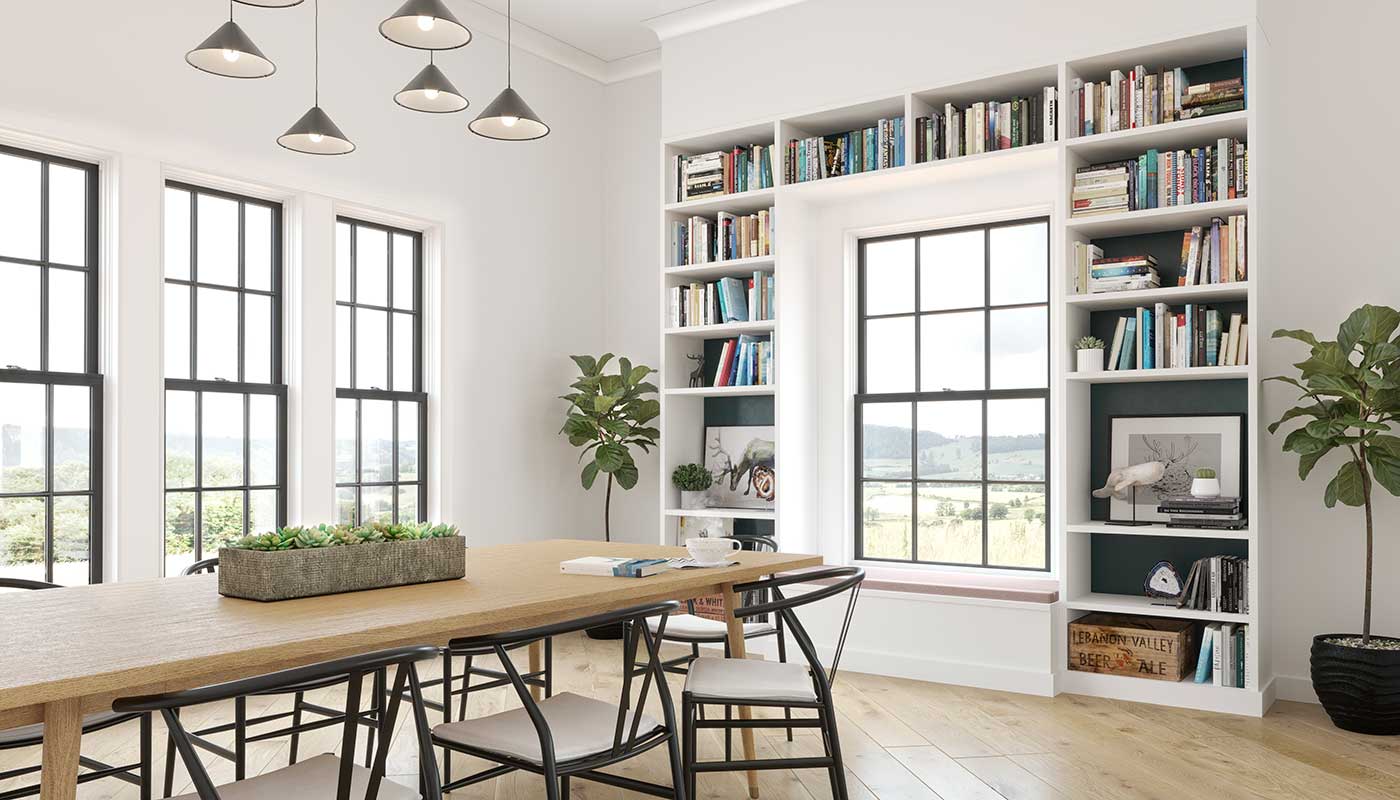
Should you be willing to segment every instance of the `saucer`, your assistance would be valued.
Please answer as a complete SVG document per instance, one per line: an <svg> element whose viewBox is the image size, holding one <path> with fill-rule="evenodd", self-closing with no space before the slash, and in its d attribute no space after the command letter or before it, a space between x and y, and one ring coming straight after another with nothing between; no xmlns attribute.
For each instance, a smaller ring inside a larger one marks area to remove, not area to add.
<svg viewBox="0 0 1400 800"><path fill-rule="evenodd" d="M728 559L709 562L703 562L692 559L692 563L687 565L696 568L712 568L728 566L732 563Z"/></svg>

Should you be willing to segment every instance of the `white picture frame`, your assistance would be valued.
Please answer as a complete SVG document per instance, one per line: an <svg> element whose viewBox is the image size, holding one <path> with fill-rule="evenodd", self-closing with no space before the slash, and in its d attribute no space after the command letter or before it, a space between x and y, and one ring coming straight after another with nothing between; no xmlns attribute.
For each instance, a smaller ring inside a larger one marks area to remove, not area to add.
<svg viewBox="0 0 1400 800"><path fill-rule="evenodd" d="M1116 521L1168 522L1170 516L1157 511L1159 496L1167 494L1189 494L1191 481L1196 470L1202 468L1214 469L1220 482L1222 496L1241 497L1243 414L1209 414L1205 415L1131 415L1115 416L1110 419L1110 470L1148 461L1162 461L1166 466L1162 479L1150 486L1137 487L1135 510L1131 492L1128 499L1110 498L1109 520Z"/></svg>

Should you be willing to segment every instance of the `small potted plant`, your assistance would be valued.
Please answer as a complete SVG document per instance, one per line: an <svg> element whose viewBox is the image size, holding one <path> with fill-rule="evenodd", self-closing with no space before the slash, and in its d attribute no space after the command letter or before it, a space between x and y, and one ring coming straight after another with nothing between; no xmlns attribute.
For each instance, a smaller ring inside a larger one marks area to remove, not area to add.
<svg viewBox="0 0 1400 800"><path fill-rule="evenodd" d="M1340 464L1323 492L1327 509L1341 504L1362 510L1365 538L1362 631L1315 634L1310 654L1313 689L1334 724L1348 731L1379 735L1400 735L1400 639L1372 634L1372 601L1375 525L1374 498L1381 490L1400 497L1400 437L1395 436L1395 423L1400 420L1400 335L1400 312L1390 307L1365 305L1355 311L1340 325L1335 341L1322 341L1306 330L1276 330L1272 337L1296 339L1310 346L1310 357L1293 365L1299 375L1268 378L1291 385L1301 393L1300 402L1268 427L1272 434L1291 419L1307 420L1287 434L1281 449L1299 455L1299 477L1305 480L1323 458L1337 453ZM1382 586L1394 586L1393 580L1384 577Z"/></svg>
<svg viewBox="0 0 1400 800"><path fill-rule="evenodd" d="M1076 342L1077 358L1077 371L1081 373L1092 373L1104 371L1104 353L1105 343L1099 338L1092 336L1083 336Z"/></svg>
<svg viewBox="0 0 1400 800"><path fill-rule="evenodd" d="M1196 469L1190 492L1192 496L1206 498L1213 498L1220 496L1220 484L1215 470L1207 468Z"/></svg>
<svg viewBox="0 0 1400 800"><path fill-rule="evenodd" d="M714 475L710 470L698 463L689 463L678 466L672 473L672 482L681 491L681 509L702 509L708 507L707 493L714 481Z"/></svg>

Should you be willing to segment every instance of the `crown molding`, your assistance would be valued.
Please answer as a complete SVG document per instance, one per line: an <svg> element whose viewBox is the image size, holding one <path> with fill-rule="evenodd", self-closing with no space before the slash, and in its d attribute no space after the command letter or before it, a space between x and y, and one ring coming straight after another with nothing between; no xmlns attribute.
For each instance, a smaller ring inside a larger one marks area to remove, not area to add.
<svg viewBox="0 0 1400 800"><path fill-rule="evenodd" d="M512 24L511 42L515 47L601 83L611 83L609 68L610 63L569 44L528 26L515 19ZM482 5L473 4L458 14L459 19L475 34L486 35L504 44L507 40L507 17Z"/></svg>
<svg viewBox="0 0 1400 800"><path fill-rule="evenodd" d="M672 38L765 13L800 3L805 0L712 0L706 3L648 19L643 22L654 31L663 43Z"/></svg>
<svg viewBox="0 0 1400 800"><path fill-rule="evenodd" d="M606 70L607 78L603 83L613 83L627 80L649 74L659 72L661 68L661 52L659 48L606 62Z"/></svg>

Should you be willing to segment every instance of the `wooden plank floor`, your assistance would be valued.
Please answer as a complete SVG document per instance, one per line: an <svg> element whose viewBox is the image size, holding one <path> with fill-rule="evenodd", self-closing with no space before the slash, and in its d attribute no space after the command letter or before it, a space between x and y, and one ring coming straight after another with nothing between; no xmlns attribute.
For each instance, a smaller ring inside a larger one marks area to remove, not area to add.
<svg viewBox="0 0 1400 800"><path fill-rule="evenodd" d="M1400 798L1400 741L1345 733L1332 727L1319 706L1281 702L1262 720L1065 695L1053 699L842 672L835 687L851 797L863 800L1052 800L1079 798L1175 800L1182 798ZM557 688L614 700L620 690L620 647L574 635L555 641ZM822 800L832 797L823 771L761 772L762 796L774 800ZM516 774L452 793L453 800L533 800L543 796L542 783L532 775ZM134 724L85 737L84 754L112 763L135 757ZM798 731L791 743L779 729L758 737L759 757L820 755L820 739L814 731ZM390 774L404 783L415 783L416 755L403 718L390 755ZM699 798L739 798L746 795L741 773L701 775ZM667 774L664 750L656 750L617 769L622 773L665 783ZM249 744L252 773L286 764L286 740ZM508 689L474 694L468 714L478 717L516 704ZM137 799L136 787L104 779L81 787L79 797ZM578 780L573 786L576 800L619 800L641 795ZM329 728L303 737L301 754L335 751L339 746L339 728ZM186 710L191 725L232 718L231 703ZM37 749L0 752L0 769L38 761ZM233 779L231 763L212 757L207 762L216 783ZM250 703L250 716L287 705L287 698L260 698ZM702 758L722 755L722 737L701 736ZM329 689L311 700L335 707L344 698ZM455 776L481 765L454 756ZM176 793L191 790L182 768L177 770ZM157 746L157 775L164 760L164 746ZM22 784L0 781L0 792ZM681 678L671 685L678 700ZM425 677L438 671L435 665L424 668ZM158 724L156 742L164 744Z"/></svg>

